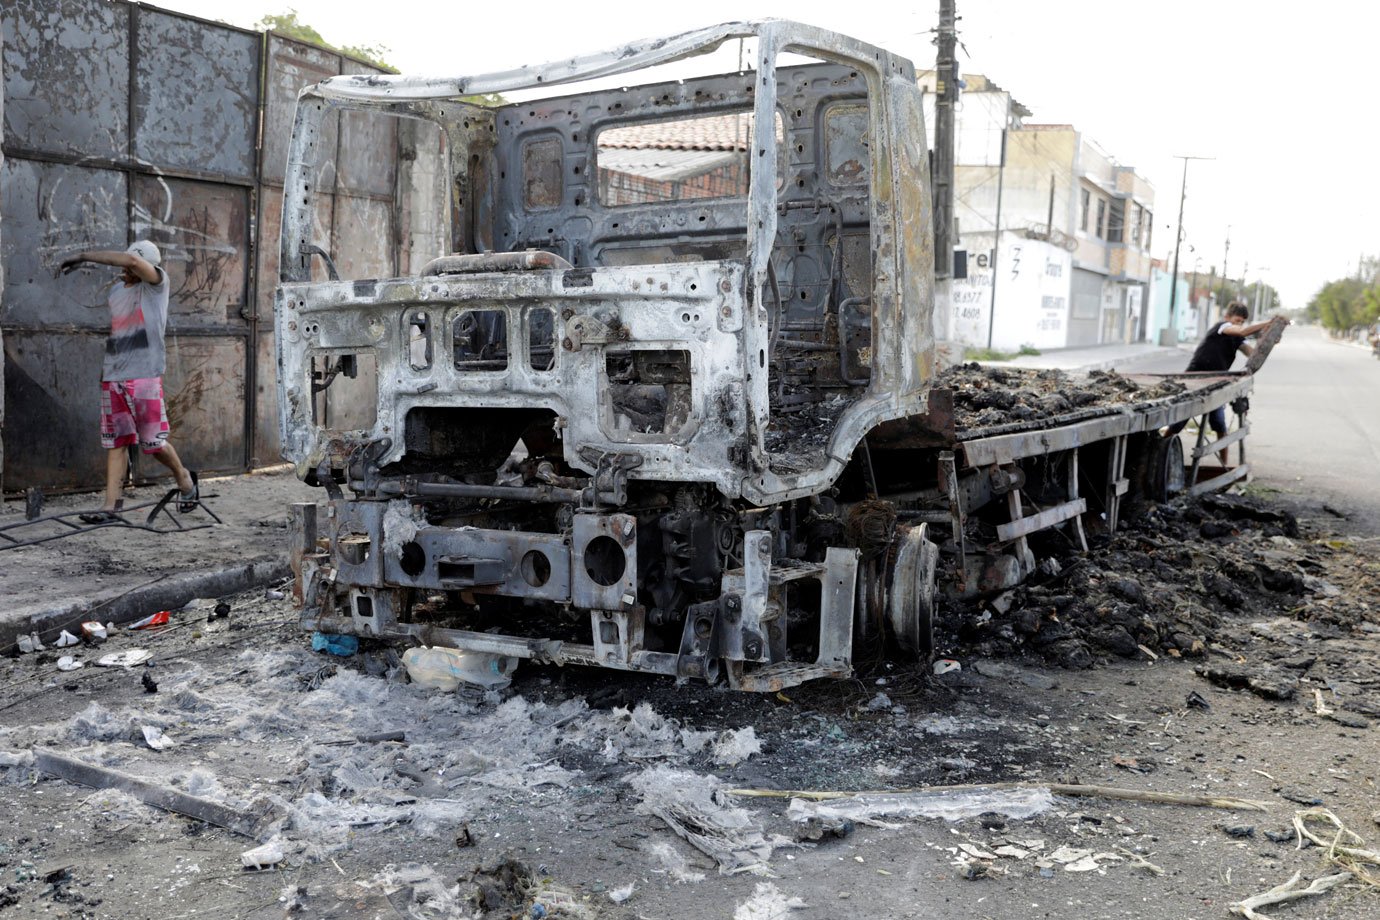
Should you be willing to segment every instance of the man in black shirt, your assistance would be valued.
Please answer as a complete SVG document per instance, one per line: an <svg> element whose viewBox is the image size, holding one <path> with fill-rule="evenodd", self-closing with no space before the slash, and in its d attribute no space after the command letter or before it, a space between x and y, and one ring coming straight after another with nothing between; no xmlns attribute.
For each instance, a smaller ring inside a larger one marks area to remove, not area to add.
<svg viewBox="0 0 1380 920"><path fill-rule="evenodd" d="M1248 309L1242 302L1233 302L1227 308L1225 321L1213 327L1198 346L1188 366L1186 371L1222 372L1230 369L1238 350L1249 358L1252 352L1245 339L1266 329L1273 320L1247 325Z"/></svg>
<svg viewBox="0 0 1380 920"><path fill-rule="evenodd" d="M1230 370L1238 350L1248 358L1253 351L1245 339L1268 328L1273 319L1247 325L1249 312L1244 303L1237 301L1228 306L1224 321L1213 326L1196 349L1186 371L1191 372L1224 372ZM1219 406L1209 414L1209 424L1219 439L1227 433L1226 406ZM1162 431L1167 436L1176 436L1188 422L1182 421ZM1219 451L1219 458L1224 468L1228 462L1228 451Z"/></svg>

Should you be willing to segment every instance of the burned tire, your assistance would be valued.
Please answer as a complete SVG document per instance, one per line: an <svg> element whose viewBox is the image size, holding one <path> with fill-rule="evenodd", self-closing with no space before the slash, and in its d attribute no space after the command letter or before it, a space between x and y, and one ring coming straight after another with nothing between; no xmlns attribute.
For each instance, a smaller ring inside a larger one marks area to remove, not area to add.
<svg viewBox="0 0 1380 920"><path fill-rule="evenodd" d="M1176 436L1161 438L1153 435L1146 446L1140 479L1140 492L1146 498L1156 503L1166 501L1184 490L1185 484L1184 452L1181 439Z"/></svg>
<svg viewBox="0 0 1380 920"><path fill-rule="evenodd" d="M935 580L939 549L927 537L928 524L913 528L898 528L898 545L887 581L886 618L896 643L905 651L922 660L928 660L934 649L933 626L936 598Z"/></svg>

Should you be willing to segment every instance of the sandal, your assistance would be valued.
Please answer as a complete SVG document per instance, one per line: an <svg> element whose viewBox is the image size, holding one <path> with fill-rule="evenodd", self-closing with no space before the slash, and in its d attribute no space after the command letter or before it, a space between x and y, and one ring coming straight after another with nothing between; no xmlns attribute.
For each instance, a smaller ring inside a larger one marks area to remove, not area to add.
<svg viewBox="0 0 1380 920"><path fill-rule="evenodd" d="M180 492L177 510L181 513L190 513L200 506L200 501L198 473L194 471L188 471L192 482L192 489L188 492Z"/></svg>
<svg viewBox="0 0 1380 920"><path fill-rule="evenodd" d="M78 515L79 519L85 523L95 525L114 523L123 521L119 514L123 509L123 499L116 501L114 509L83 513Z"/></svg>

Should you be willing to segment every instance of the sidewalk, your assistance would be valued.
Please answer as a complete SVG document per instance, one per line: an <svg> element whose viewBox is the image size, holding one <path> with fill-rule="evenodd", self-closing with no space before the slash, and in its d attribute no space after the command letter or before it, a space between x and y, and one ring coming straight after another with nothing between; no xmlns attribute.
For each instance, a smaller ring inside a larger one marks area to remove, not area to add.
<svg viewBox="0 0 1380 920"><path fill-rule="evenodd" d="M269 472L201 479L203 502L225 523L174 533L156 533L111 525L35 545L0 550L0 655L12 650L19 635L36 630L47 645L64 629L76 634L83 619L123 623L163 609L175 609L198 597L221 597L288 577L286 520L290 503L325 501L325 492L304 486L286 466ZM42 515L99 508L100 492L53 496L45 502ZM0 504L0 526L24 521L25 501L21 498ZM125 498L129 505L159 498L171 483L134 489ZM188 527L211 523L204 511L178 517ZM61 527L44 523L32 535L57 532Z"/></svg>
<svg viewBox="0 0 1380 920"><path fill-rule="evenodd" d="M1048 350L1038 355L1020 355L1006 361L981 361L983 365L1037 369L1056 369L1072 372L1089 372L1182 353L1184 349L1180 347L1164 347L1144 342L1128 344L1111 344Z"/></svg>

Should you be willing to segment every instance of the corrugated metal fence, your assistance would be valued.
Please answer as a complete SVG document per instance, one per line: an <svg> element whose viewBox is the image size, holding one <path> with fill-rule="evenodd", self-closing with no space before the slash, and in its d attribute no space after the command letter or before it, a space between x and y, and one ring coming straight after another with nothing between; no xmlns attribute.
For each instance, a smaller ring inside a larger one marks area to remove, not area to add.
<svg viewBox="0 0 1380 920"><path fill-rule="evenodd" d="M165 391L175 444L189 467L231 472L279 462L271 317L284 167L296 96L300 88L334 74L376 69L321 48L136 4L95 0L5 0L3 11L4 160L0 172L0 254L5 265L0 330L3 341L3 488L96 488L103 482L104 456L98 438L100 365L109 321L104 299L114 272L100 267L56 278L59 262L84 249L122 248L138 237L158 242L172 286ZM403 139L395 122L348 115L328 140L337 152L324 169L317 188L335 188L321 200L318 240L335 255L345 277L389 277L407 266L402 226L410 197L399 177L400 143L417 144L411 128ZM162 473L161 467L145 461L141 473Z"/></svg>

